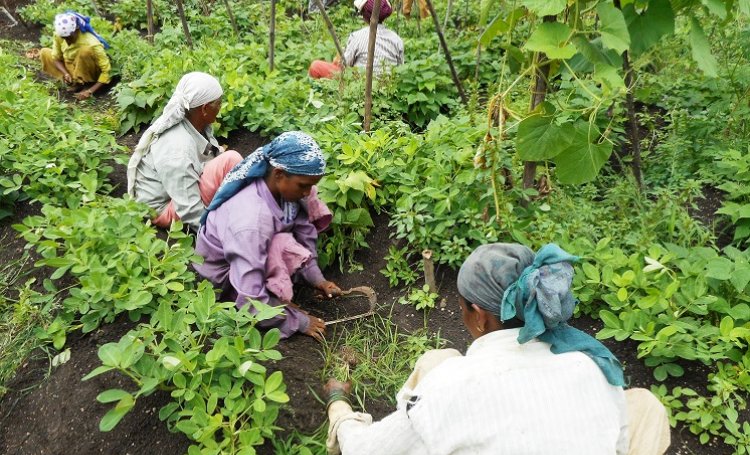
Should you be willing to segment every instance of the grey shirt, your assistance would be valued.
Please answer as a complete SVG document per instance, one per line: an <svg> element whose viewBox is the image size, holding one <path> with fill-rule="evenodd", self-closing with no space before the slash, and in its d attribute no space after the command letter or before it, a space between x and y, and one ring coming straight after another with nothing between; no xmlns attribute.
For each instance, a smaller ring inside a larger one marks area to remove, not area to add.
<svg viewBox="0 0 750 455"><path fill-rule="evenodd" d="M381 24L378 24L375 46L374 67L373 71L377 74L382 72L385 64L396 66L404 63L404 45L402 40L398 35ZM367 62L369 35L369 26L350 34L344 54L344 58L347 66L354 67L366 67Z"/></svg>
<svg viewBox="0 0 750 455"><path fill-rule="evenodd" d="M198 132L188 120L183 121L163 132L151 145L149 151L138 164L134 187L136 200L145 203L161 214L172 200L176 212L184 223L196 229L199 227L200 218L205 207L201 199L199 188L199 180L205 164L221 152L209 126L205 132L206 138Z"/></svg>

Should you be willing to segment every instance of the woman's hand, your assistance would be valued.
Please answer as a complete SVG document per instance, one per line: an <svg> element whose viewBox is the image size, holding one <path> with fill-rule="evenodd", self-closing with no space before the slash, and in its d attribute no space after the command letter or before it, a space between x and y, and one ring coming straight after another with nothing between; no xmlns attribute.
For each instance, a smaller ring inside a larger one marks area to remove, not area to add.
<svg viewBox="0 0 750 455"><path fill-rule="evenodd" d="M334 297L342 295L342 291L334 282L326 280L318 284L316 287L322 295L321 297L330 299Z"/></svg>
<svg viewBox="0 0 750 455"><path fill-rule="evenodd" d="M302 333L313 338L317 341L322 343L324 341L325 329L325 323L323 319L318 318L314 316L309 316L309 322L307 330Z"/></svg>
<svg viewBox="0 0 750 455"><path fill-rule="evenodd" d="M66 71L63 75L63 79L66 84L72 84L73 82L71 74L67 72Z"/></svg>
<svg viewBox="0 0 750 455"><path fill-rule="evenodd" d="M87 99L92 96L92 92L88 89L79 92L75 94L75 97L80 101Z"/></svg>

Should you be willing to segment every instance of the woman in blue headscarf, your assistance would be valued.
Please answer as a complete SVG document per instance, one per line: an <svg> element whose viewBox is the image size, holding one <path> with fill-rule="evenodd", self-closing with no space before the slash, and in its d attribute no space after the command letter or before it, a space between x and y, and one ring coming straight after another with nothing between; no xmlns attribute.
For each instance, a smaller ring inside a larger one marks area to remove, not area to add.
<svg viewBox="0 0 750 455"><path fill-rule="evenodd" d="M194 267L201 275L223 289L223 299L236 301L238 308L246 305L249 299L276 306L285 304L285 314L261 324L266 327L278 327L285 339L298 331L321 341L325 330L324 320L310 316L292 303L290 293L282 291L284 286L274 286L290 276L278 277L282 270L305 280L329 298L342 293L337 285L325 279L317 263L316 247L318 228L311 217L307 200L315 194L315 186L325 173L325 160L319 147L311 137L302 132L286 132L277 137L269 144L258 149L234 167L226 177L203 216L197 242L196 252L205 258L204 263Z"/></svg>
<svg viewBox="0 0 750 455"><path fill-rule="evenodd" d="M621 365L610 351L595 339L567 324L576 303L571 291L574 257L551 243L536 253L523 245L496 243L479 247L466 259L459 271L457 284L464 325L474 339L465 356L453 349L427 351L417 362L414 371L397 395L397 410L375 425L369 415L354 412L345 399L351 386L332 379L327 383L329 427L328 444L329 453L358 454L506 454L521 455L544 454L575 455L662 455L669 444L669 426L665 408L648 390L636 389L623 393L624 378Z"/></svg>
<svg viewBox="0 0 750 455"><path fill-rule="evenodd" d="M110 81L111 63L105 51L110 45L99 35L95 32L90 23L90 18L73 11L67 11L56 16L54 22L55 34L52 48L43 48L40 53L43 72L57 79L62 80L73 89L89 84L93 85L77 92L75 96L80 100L88 98Z"/></svg>

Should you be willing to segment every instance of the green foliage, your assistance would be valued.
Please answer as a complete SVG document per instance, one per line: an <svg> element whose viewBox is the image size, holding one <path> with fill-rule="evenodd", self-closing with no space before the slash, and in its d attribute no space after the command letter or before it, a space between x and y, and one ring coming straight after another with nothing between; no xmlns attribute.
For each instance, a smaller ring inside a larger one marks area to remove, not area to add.
<svg viewBox="0 0 750 455"><path fill-rule="evenodd" d="M396 287L402 284L407 285L413 284L419 277L418 267L414 264L410 264L409 259L409 247L399 248L395 246L390 246L388 254L385 258L387 262L385 268L381 270L381 273L388 278L390 287Z"/></svg>
<svg viewBox="0 0 750 455"><path fill-rule="evenodd" d="M43 344L35 335L39 327L47 326L51 322L53 311L60 305L55 293L44 294L32 288L35 279L30 279L20 286L21 272L29 257L25 255L0 267L0 398L7 392L5 384L14 377L16 371L23 363L32 351Z"/></svg>
<svg viewBox="0 0 750 455"><path fill-rule="evenodd" d="M385 399L393 403L396 393L406 380L419 357L427 350L440 348L444 342L438 337L430 334L424 329L407 334L399 331L397 326L388 318L376 315L369 321L361 321L337 334L332 337L333 342L325 345L325 364L321 373L321 379L333 377L343 381L351 380L353 384L353 396L360 407L366 409L366 400Z"/></svg>
<svg viewBox="0 0 750 455"><path fill-rule="evenodd" d="M111 121L71 107L65 104L51 102L46 87L34 82L17 58L0 50L0 62L6 70L7 76L0 81L0 149L4 150L0 158L0 193L3 207L17 200L29 200L75 207L81 203L93 200L96 194L109 191L112 187L105 179L113 168L107 163L123 149L116 144L112 135ZM0 212L0 218L10 212Z"/></svg>
<svg viewBox="0 0 750 455"><path fill-rule="evenodd" d="M21 225L14 226L42 258L35 265L53 268L50 280L58 280L68 274L76 279L76 286L69 290L69 297L64 300L62 313L59 317L67 321L80 314L80 324L85 333L95 329L103 322L112 322L117 314L127 312L131 320L137 320L144 314L149 314L156 310L155 298L192 287L194 275L188 268L189 264L199 259L192 250L192 239L181 231L179 224L174 227L167 240L158 239L155 228L144 223L151 214L147 206L128 200L102 197L75 209L61 208L47 205L42 208L42 216L27 217ZM58 349L62 346L56 341L55 345Z"/></svg>
<svg viewBox="0 0 750 455"><path fill-rule="evenodd" d="M680 387L675 387L670 395L665 385L651 388L670 411L670 420L673 426L678 422L686 424L692 433L698 435L701 443L706 444L714 437L720 437L728 444L734 447L734 454L741 455L750 453L750 423L740 417L740 413L747 410L746 392L750 387L749 359L746 353L741 363L733 365L718 363L716 372L709 375L708 397L702 396L693 389Z"/></svg>
<svg viewBox="0 0 750 455"><path fill-rule="evenodd" d="M734 150L729 150L718 155L716 166L723 181L718 187L727 193L724 204L716 213L727 216L734 227L734 236L733 241L738 245L746 245L750 236L750 188L748 184L750 180L750 155Z"/></svg>
<svg viewBox="0 0 750 455"><path fill-rule="evenodd" d="M595 256L600 268L585 263L583 269L585 277L578 277L577 282L585 284L590 293L584 293L580 300L600 298L607 304L607 308L598 312L606 326L598 335L602 338L614 337L619 340L630 338L639 341L639 357L648 357L646 361L651 366L659 366L654 373L658 380L663 380L667 374L682 375L682 369L665 365L679 359L696 360L709 364L728 359L738 361L747 347L746 339L750 334L750 308L745 290L750 279L749 251L744 252L728 247L722 255L710 248L682 248L672 245L664 247L652 246L646 255L638 254L627 256L617 249L607 249L604 241L598 246Z"/></svg>
<svg viewBox="0 0 750 455"><path fill-rule="evenodd" d="M415 288L411 290L407 296L404 296L399 299L400 304L410 305L414 306L417 310L429 310L434 308L439 297L439 295L430 291L429 286L426 284L419 288Z"/></svg>
<svg viewBox="0 0 750 455"><path fill-rule="evenodd" d="M157 389L169 392L173 401L162 407L158 415L174 430L181 432L196 443L188 449L188 454L255 453L253 448L272 436L279 406L289 400L281 371L269 373L263 363L281 358L280 353L274 349L280 338L279 330L274 329L262 334L256 327L257 322L279 315L280 309L256 303L254 312L236 310L233 303L216 303L212 285L205 281L195 290L180 291L157 297L158 307L147 324L142 324L122 337L119 342L102 345L98 354L102 364L86 376L84 380L115 370L127 376L135 386L134 390L110 389L99 394L97 400L102 403L116 403L100 420L100 431L109 431L133 408L138 398L152 394Z"/></svg>

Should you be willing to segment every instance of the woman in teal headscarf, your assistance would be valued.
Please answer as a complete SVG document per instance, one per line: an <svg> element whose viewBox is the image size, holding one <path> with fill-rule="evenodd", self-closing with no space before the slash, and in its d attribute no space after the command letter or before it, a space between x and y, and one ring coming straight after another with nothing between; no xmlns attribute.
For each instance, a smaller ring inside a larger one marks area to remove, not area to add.
<svg viewBox="0 0 750 455"><path fill-rule="evenodd" d="M656 455L664 452L669 444L669 426L663 406L647 391L641 389L625 399L622 367L612 353L590 336L567 325L576 303L571 291L574 257L553 244L547 245L537 253L522 245L497 243L478 247L461 266L457 282L463 323L475 339L463 357L454 349L429 351L419 359L412 374L397 395L397 411L373 426L370 415L353 412L346 399L350 385L330 380L325 388L329 398L329 453L359 454L474 454L478 453L599 455L608 454Z"/></svg>

